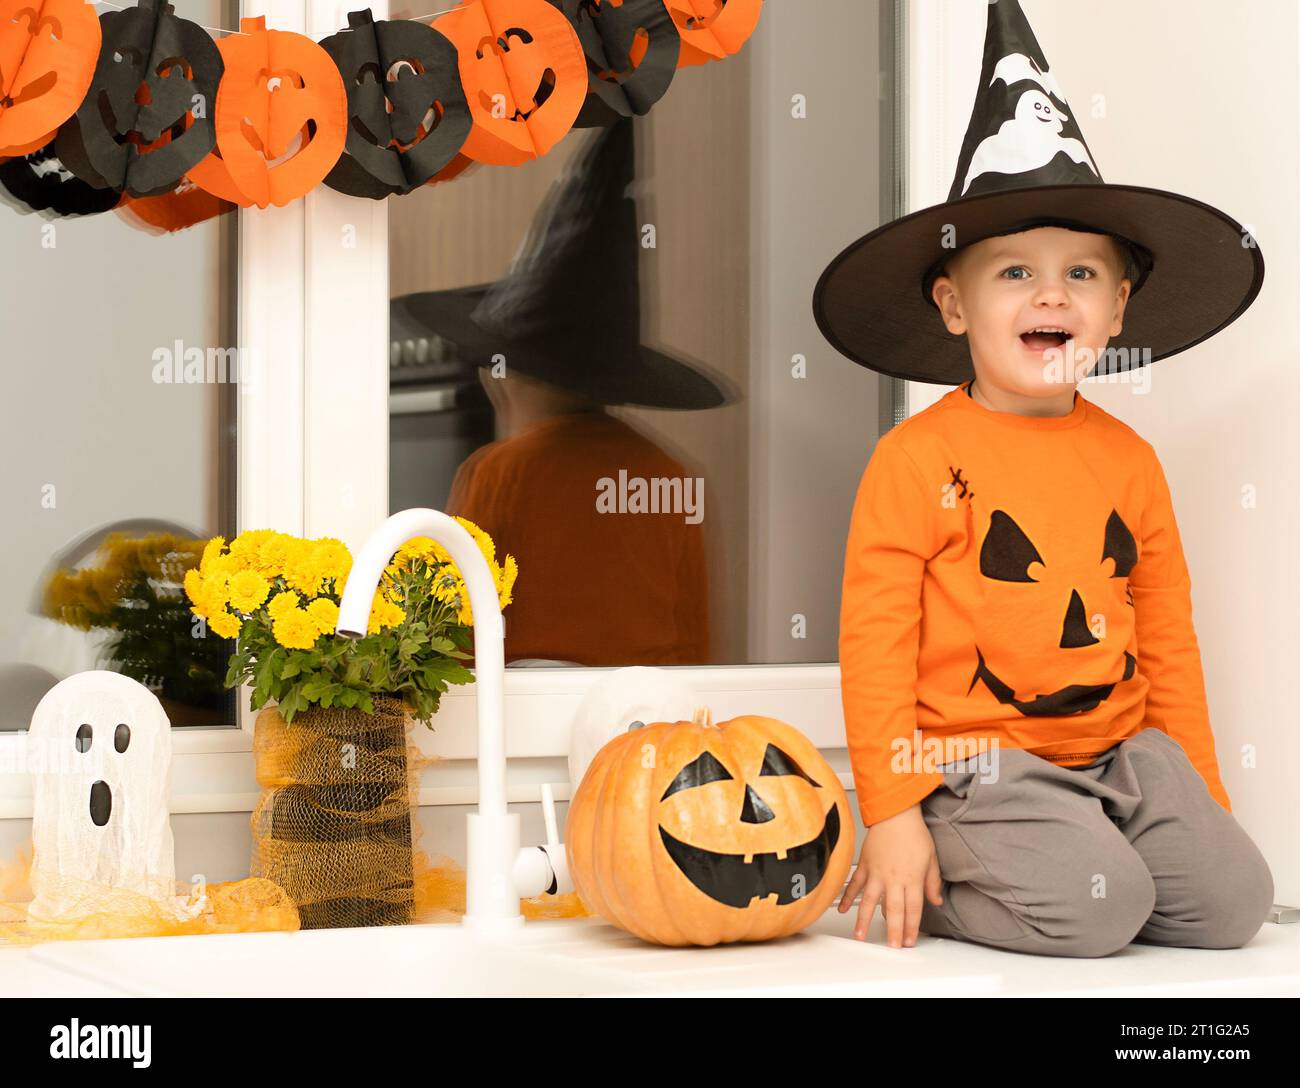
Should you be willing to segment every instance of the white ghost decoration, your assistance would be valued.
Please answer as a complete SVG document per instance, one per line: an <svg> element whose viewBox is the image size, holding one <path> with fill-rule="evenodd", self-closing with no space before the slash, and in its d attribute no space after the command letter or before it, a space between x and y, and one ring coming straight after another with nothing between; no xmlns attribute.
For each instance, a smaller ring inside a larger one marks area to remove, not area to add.
<svg viewBox="0 0 1300 1088"><path fill-rule="evenodd" d="M692 688L666 670L648 666L630 666L615 670L589 687L578 709L570 735L569 771L571 787L576 790L593 758L608 742L638 723L689 721L701 701Z"/></svg>
<svg viewBox="0 0 1300 1088"><path fill-rule="evenodd" d="M962 192L966 193L975 178L989 172L1012 174L1023 173L1046 165L1063 150L1076 162L1088 166L1101 179L1082 140L1061 137L1063 122L1070 118L1059 111L1041 90L1027 90L1018 100L1014 118L1004 122L996 133L981 141L971 159Z"/></svg>
<svg viewBox="0 0 1300 1088"><path fill-rule="evenodd" d="M102 893L109 889L127 891L170 904L175 904L175 861L169 807L172 742L170 722L157 697L137 681L114 672L95 670L72 675L50 689L35 708L28 735L28 763L34 774L32 900L27 916L42 921L64 921L105 908Z"/></svg>
<svg viewBox="0 0 1300 1088"><path fill-rule="evenodd" d="M1020 53L1014 53L1001 58L995 67L989 86L1001 80L1009 86L1020 80L1030 80L1037 83L1061 102L1067 101L1056 79L1049 70L1041 69L1032 58Z"/></svg>

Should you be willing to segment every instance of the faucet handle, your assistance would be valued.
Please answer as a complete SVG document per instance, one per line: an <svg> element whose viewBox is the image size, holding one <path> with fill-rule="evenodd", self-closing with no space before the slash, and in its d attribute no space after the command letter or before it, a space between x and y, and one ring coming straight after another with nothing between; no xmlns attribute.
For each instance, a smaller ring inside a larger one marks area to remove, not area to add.
<svg viewBox="0 0 1300 1088"><path fill-rule="evenodd" d="M541 786L541 802L546 829L546 841L548 845L560 845L553 790L551 784L544 782Z"/></svg>

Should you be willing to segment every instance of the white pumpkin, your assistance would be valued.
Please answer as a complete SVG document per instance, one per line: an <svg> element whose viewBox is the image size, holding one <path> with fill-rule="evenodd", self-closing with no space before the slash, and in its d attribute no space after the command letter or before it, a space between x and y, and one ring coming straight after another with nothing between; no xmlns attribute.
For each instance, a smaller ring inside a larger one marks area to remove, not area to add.
<svg viewBox="0 0 1300 1088"><path fill-rule="evenodd" d="M569 769L571 789L576 790L593 758L612 738L625 732L636 723L689 720L701 701L692 687L667 670L648 666L630 666L615 670L600 679L587 691L576 713L570 736Z"/></svg>

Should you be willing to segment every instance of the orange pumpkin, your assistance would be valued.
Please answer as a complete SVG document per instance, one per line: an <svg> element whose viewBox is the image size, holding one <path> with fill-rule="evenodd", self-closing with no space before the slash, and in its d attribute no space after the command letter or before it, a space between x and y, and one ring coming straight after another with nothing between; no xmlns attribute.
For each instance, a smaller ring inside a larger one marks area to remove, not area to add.
<svg viewBox="0 0 1300 1088"><path fill-rule="evenodd" d="M456 45L461 78L474 124L460 152L471 160L497 165L516 165L545 154L570 131L582 108L588 89L587 62L577 34L563 13L546 0L468 0L431 24Z"/></svg>
<svg viewBox="0 0 1300 1088"><path fill-rule="evenodd" d="M183 181L173 192L149 197L125 197L115 210L119 216L131 226L154 234L173 233L226 213L234 208L233 204L211 194L187 181Z"/></svg>
<svg viewBox="0 0 1300 1088"><path fill-rule="evenodd" d="M608 742L591 762L571 802L565 832L570 871L578 894L588 907L616 925L649 942L677 946L765 940L797 932L816 920L841 892L851 864L854 835L847 795L834 772L809 740L790 724L764 716L743 716L714 725L707 710L699 710L691 722L661 722L632 729Z"/></svg>
<svg viewBox="0 0 1300 1088"><path fill-rule="evenodd" d="M284 205L314 189L334 167L345 147L348 112L346 90L338 69L327 52L310 39L296 33L266 29L264 16L241 19L241 34L229 36L219 43L225 67L215 103L216 149L186 175L205 191L242 206Z"/></svg>
<svg viewBox="0 0 1300 1088"><path fill-rule="evenodd" d="M665 0L666 6L682 37L678 68L702 64L737 54L756 28L761 12L762 0Z"/></svg>
<svg viewBox="0 0 1300 1088"><path fill-rule="evenodd" d="M92 81L101 44L101 28L94 7L83 0L0 0L0 149L11 155L26 154L46 145L54 131L78 109Z"/></svg>

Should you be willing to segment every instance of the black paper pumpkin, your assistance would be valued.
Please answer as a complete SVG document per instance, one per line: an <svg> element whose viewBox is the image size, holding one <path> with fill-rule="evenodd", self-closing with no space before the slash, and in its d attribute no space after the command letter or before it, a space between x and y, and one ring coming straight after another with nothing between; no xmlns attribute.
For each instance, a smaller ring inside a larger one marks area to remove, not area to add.
<svg viewBox="0 0 1300 1088"><path fill-rule="evenodd" d="M18 156L0 163L0 183L11 196L33 210L61 216L74 216L98 214L113 209L122 198L116 190L93 187L71 173L57 157L52 139L45 147L24 156Z"/></svg>
<svg viewBox="0 0 1300 1088"><path fill-rule="evenodd" d="M589 92L574 127L606 126L621 117L645 114L666 93L676 73L682 37L662 0L550 0L574 25L586 57L589 77Z"/></svg>
<svg viewBox="0 0 1300 1088"><path fill-rule="evenodd" d="M402 20L374 22L369 8L348 14L349 28L322 40L319 44L330 54L343 76L348 98L348 131L345 151L324 181L330 187L350 195L382 199L392 194L404 194L428 181L454 159L470 132L472 120L460 79L456 47L442 33L423 23Z"/></svg>
<svg viewBox="0 0 1300 1088"><path fill-rule="evenodd" d="M216 44L200 25L175 16L173 6L160 0L141 0L136 8L108 12L101 16L102 42L95 74L86 97L73 119L61 129L56 146L66 166L89 184L125 191L135 197L173 191L186 173L212 151L215 143L214 102L224 65Z"/></svg>

